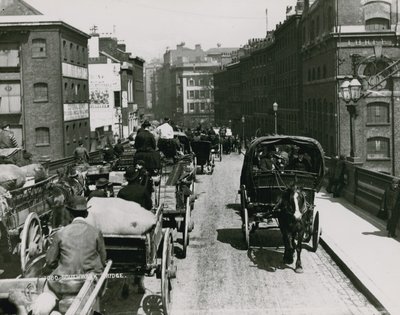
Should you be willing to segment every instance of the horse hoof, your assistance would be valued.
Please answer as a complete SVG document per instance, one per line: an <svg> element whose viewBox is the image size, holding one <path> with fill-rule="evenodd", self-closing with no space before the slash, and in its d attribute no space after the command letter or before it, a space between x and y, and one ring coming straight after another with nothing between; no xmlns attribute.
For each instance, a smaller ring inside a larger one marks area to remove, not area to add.
<svg viewBox="0 0 400 315"><path fill-rule="evenodd" d="M302 267L297 267L295 270L295 272L300 274L304 272Z"/></svg>

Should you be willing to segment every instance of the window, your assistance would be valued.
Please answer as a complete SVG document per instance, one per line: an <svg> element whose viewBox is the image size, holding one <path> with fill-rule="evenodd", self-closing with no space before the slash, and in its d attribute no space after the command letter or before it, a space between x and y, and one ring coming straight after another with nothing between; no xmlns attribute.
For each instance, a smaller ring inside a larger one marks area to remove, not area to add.
<svg viewBox="0 0 400 315"><path fill-rule="evenodd" d="M0 84L0 114L17 113L21 113L21 96L20 83L7 83L5 84Z"/></svg>
<svg viewBox="0 0 400 315"><path fill-rule="evenodd" d="M205 103L203 102L201 103L200 104L200 109L201 111L205 111Z"/></svg>
<svg viewBox="0 0 400 315"><path fill-rule="evenodd" d="M19 46L16 44L0 44L0 67L19 67Z"/></svg>
<svg viewBox="0 0 400 315"><path fill-rule="evenodd" d="M73 62L74 62L74 56L73 45L74 44L70 43L70 52L69 50L70 54L70 61Z"/></svg>
<svg viewBox="0 0 400 315"><path fill-rule="evenodd" d="M195 110L195 106L194 103L189 103L189 111L192 112Z"/></svg>
<svg viewBox="0 0 400 315"><path fill-rule="evenodd" d="M205 91L204 90L200 90L199 94L200 93L199 97L200 95L200 98L204 98L205 96Z"/></svg>
<svg viewBox="0 0 400 315"><path fill-rule="evenodd" d="M389 158L389 139L387 138L379 137L375 137L373 138L369 138L367 141L367 158L370 159L385 159Z"/></svg>
<svg viewBox="0 0 400 315"><path fill-rule="evenodd" d="M188 86L194 86L195 84L194 80L191 78L189 78L188 81Z"/></svg>
<svg viewBox="0 0 400 315"><path fill-rule="evenodd" d="M48 85L45 83L38 83L34 84L34 101L37 102L47 102L48 100Z"/></svg>
<svg viewBox="0 0 400 315"><path fill-rule="evenodd" d="M35 129L36 139L36 145L39 146L45 146L50 145L50 133L49 128L45 127L40 127Z"/></svg>
<svg viewBox="0 0 400 315"><path fill-rule="evenodd" d="M389 107L387 103L372 103L367 105L367 123L372 124L384 124L389 123Z"/></svg>
<svg viewBox="0 0 400 315"><path fill-rule="evenodd" d="M388 30L389 28L389 20L384 18L371 18L373 19L366 20L365 29L370 31L379 30Z"/></svg>
<svg viewBox="0 0 400 315"><path fill-rule="evenodd" d="M63 58L66 62L68 53L67 50L67 44L65 40L63 40Z"/></svg>
<svg viewBox="0 0 400 315"><path fill-rule="evenodd" d="M46 57L46 40L44 39L33 39L32 42L32 58L42 58Z"/></svg>
<svg viewBox="0 0 400 315"><path fill-rule="evenodd" d="M194 92L195 91L192 90L188 91L188 97L189 99L193 99L194 97Z"/></svg>

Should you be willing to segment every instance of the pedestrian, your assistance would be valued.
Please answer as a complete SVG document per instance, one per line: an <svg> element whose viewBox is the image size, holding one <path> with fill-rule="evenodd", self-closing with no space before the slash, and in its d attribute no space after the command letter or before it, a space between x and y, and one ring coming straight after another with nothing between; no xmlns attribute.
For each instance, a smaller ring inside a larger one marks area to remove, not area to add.
<svg viewBox="0 0 400 315"><path fill-rule="evenodd" d="M344 177L346 170L345 155L341 154L338 161L337 160L336 166L334 171L334 175L332 189L333 197L340 197L345 184L344 181Z"/></svg>
<svg viewBox="0 0 400 315"><path fill-rule="evenodd" d="M117 144L115 144L114 148L114 152L117 158L120 158L125 150L123 145L121 139L119 139L117 140Z"/></svg>
<svg viewBox="0 0 400 315"><path fill-rule="evenodd" d="M89 154L87 150L83 145L83 141L79 139L78 143L78 147L76 147L73 154L75 159L76 164L84 164L88 163L89 159Z"/></svg>
<svg viewBox="0 0 400 315"><path fill-rule="evenodd" d="M332 193L332 189L334 182L334 178L336 165L339 158L338 156L332 156L330 162L330 166L327 171L326 173L327 175L328 183L326 189L326 190L328 193Z"/></svg>
<svg viewBox="0 0 400 315"><path fill-rule="evenodd" d="M399 178L393 178L390 186L386 188L383 196L381 205L380 210L377 216L383 219L388 218L387 226L388 236L391 237L397 237L396 230L399 218L400 212L399 195L400 197L399 182Z"/></svg>

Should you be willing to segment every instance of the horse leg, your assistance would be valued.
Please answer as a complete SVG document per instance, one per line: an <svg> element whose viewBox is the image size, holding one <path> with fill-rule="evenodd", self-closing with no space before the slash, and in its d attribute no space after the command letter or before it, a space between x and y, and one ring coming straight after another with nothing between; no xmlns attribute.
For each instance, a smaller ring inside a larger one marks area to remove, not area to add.
<svg viewBox="0 0 400 315"><path fill-rule="evenodd" d="M293 251L290 236L288 232L286 231L282 231L282 235L284 246L285 247L283 259L283 263L288 264L294 263L293 262Z"/></svg>
<svg viewBox="0 0 400 315"><path fill-rule="evenodd" d="M301 262L301 258L302 244L303 240L304 232L300 232L297 239L296 249L297 255L295 271L297 273L303 273L302 263Z"/></svg>

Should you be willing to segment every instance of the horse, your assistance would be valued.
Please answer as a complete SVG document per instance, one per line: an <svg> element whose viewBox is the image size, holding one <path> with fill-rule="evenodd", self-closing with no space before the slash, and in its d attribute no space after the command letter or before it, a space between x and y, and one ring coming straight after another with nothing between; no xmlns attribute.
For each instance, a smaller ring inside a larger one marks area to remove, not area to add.
<svg viewBox="0 0 400 315"><path fill-rule="evenodd" d="M309 211L306 199L306 195L302 188L292 184L284 190L274 208L276 218L278 219L280 229L285 249L283 259L283 263L288 264L292 264L294 260L294 252L296 249L297 257L295 267L295 272L302 273L303 269L301 261L301 255L302 245L308 222L308 216L305 214Z"/></svg>

